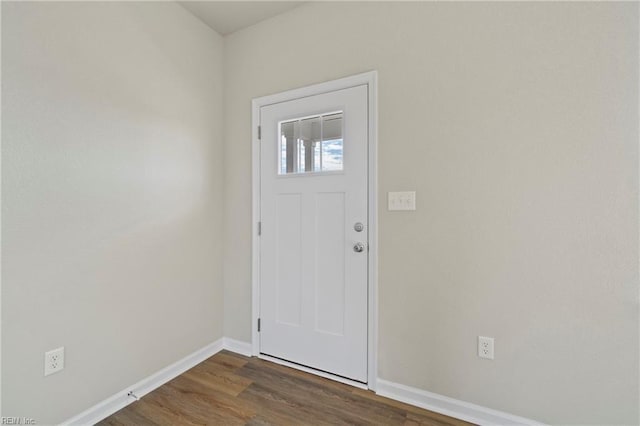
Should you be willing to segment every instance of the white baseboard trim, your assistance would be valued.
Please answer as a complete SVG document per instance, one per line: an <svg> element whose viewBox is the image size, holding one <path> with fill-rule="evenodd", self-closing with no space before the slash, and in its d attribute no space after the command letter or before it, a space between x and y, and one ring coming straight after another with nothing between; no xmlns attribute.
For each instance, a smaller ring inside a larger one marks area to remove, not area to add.
<svg viewBox="0 0 640 426"><path fill-rule="evenodd" d="M423 390L399 384L378 378L376 393L379 395L462 420L485 426L521 425L542 426L545 424L533 420L477 405Z"/></svg>
<svg viewBox="0 0 640 426"><path fill-rule="evenodd" d="M224 349L249 357L253 356L252 355L252 347L250 342L245 342L225 337L224 336L223 341L223 345Z"/></svg>
<svg viewBox="0 0 640 426"><path fill-rule="evenodd" d="M246 356L250 357L252 348L250 343L224 337L206 346L108 398L77 415L61 423L66 426L95 424L137 400L128 395L130 391L140 398L224 349ZM378 378L376 393L382 396L410 404L459 419L485 426L517 425L544 426L539 422L491 409L415 388L395 383Z"/></svg>
<svg viewBox="0 0 640 426"><path fill-rule="evenodd" d="M135 401L136 400L127 393L132 392L139 398L157 388L176 377L220 351L224 348L224 339L221 338L157 372L117 393L79 414L63 422L62 425L93 425Z"/></svg>

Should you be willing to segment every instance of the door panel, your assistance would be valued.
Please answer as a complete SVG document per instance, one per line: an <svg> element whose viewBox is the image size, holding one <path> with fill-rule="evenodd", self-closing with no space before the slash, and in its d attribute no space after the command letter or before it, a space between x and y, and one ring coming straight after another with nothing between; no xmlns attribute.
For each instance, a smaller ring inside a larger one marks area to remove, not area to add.
<svg viewBox="0 0 640 426"><path fill-rule="evenodd" d="M301 308L300 297L302 293L302 270L301 266L302 244L301 238L302 222L301 194L278 194L276 209L276 254L275 258L278 264L276 280L277 296L276 316L279 323L297 326L301 326Z"/></svg>
<svg viewBox="0 0 640 426"><path fill-rule="evenodd" d="M367 381L367 276L368 250L357 252L352 249L357 242L367 246L367 145L367 85L351 88L261 107L260 114L262 132L261 149L261 211L262 233L260 239L260 352L362 382ZM365 227L360 233L353 228L357 221Z"/></svg>
<svg viewBox="0 0 640 426"><path fill-rule="evenodd" d="M317 237L316 272L314 285L315 295L315 305L316 331L343 336L344 332L345 286L346 282L345 269L345 195L343 191L334 193L322 193L316 194L316 233Z"/></svg>

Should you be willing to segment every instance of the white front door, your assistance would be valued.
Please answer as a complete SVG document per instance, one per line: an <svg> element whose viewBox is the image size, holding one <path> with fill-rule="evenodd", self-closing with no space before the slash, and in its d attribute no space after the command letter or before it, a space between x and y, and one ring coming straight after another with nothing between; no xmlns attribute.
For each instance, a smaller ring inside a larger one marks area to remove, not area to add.
<svg viewBox="0 0 640 426"><path fill-rule="evenodd" d="M361 382L367 383L368 230L367 217L368 111L367 86L363 85L261 107L260 194L261 235L260 240L260 353L272 356Z"/></svg>

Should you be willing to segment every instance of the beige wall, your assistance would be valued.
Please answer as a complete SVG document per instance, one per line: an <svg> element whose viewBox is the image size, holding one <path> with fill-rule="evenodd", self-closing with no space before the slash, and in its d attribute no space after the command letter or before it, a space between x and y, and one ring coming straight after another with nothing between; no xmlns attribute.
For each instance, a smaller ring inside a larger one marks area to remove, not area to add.
<svg viewBox="0 0 640 426"><path fill-rule="evenodd" d="M374 69L379 71L379 198L384 201L389 190L417 190L416 212L389 212L380 207L380 323L379 374L381 378L550 423L638 424L638 3L496 3L311 3L225 38L225 335L246 341L250 340L251 166L251 98ZM496 337L496 360L487 362L476 357L476 338L479 334Z"/></svg>
<svg viewBox="0 0 640 426"><path fill-rule="evenodd" d="M251 98L373 69L379 71L380 293L380 378L551 423L639 423L638 410L638 3L311 3L230 36L223 39L173 3L2 3L2 415L33 416L42 424L61 421L222 336L224 296L224 335L241 340L250 340L250 263L251 243L250 102ZM417 190L417 212L388 212L383 208L388 190ZM62 345L67 349L64 373L42 377L42 352ZM496 360L486 362L475 357L476 336L496 337Z"/></svg>
<svg viewBox="0 0 640 426"><path fill-rule="evenodd" d="M3 416L32 416L41 425L64 420L221 337L223 320L222 255L222 38L174 3L2 3L2 328L2 376ZM66 349L66 369L58 374L43 378L43 352L64 345Z"/></svg>

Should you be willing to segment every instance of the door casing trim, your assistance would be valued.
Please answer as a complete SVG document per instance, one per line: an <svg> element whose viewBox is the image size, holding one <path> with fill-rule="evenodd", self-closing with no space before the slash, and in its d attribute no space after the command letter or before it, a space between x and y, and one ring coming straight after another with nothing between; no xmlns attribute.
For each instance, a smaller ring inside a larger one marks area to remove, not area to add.
<svg viewBox="0 0 640 426"><path fill-rule="evenodd" d="M268 105L363 85L368 85L368 202L369 243L368 276L368 343L367 388L376 391L378 352L378 233L377 210L378 206L377 191L378 186L377 177L377 70L351 76L253 99L252 104L252 302L251 341L252 355L259 356L259 337L257 323L259 317L260 295L260 257L258 227L260 219L260 142L258 138L258 127L260 123L260 108Z"/></svg>

